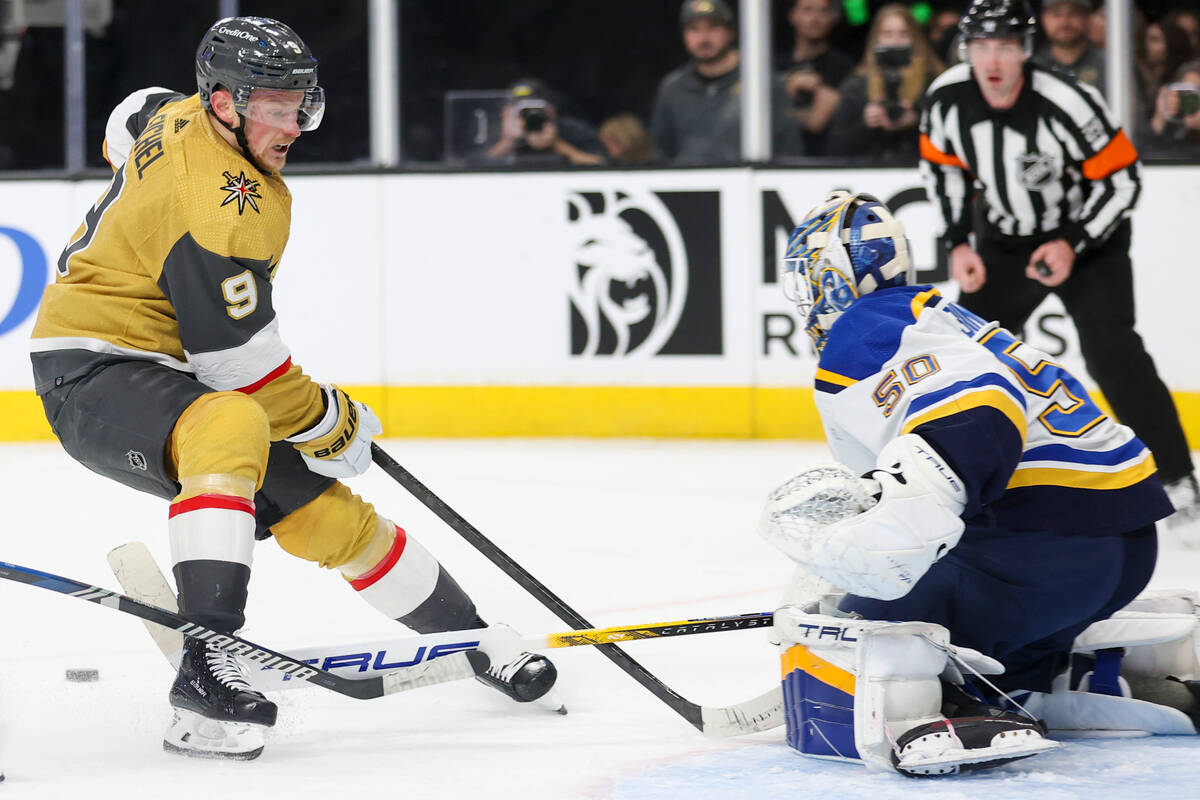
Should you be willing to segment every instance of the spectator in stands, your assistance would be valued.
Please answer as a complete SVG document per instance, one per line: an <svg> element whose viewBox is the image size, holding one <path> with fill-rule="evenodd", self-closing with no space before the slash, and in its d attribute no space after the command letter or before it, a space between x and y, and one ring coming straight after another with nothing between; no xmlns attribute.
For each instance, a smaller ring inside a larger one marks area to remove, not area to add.
<svg viewBox="0 0 1200 800"><path fill-rule="evenodd" d="M736 47L737 35L731 10L725 0L686 0L681 8L680 19L683 43L692 60L667 75L659 85L654 103L650 128L655 159L682 163L707 163L736 161L741 159L740 110L741 89L740 54ZM781 79L776 79L771 86L773 151L776 156L798 155L803 153L798 127L785 112L790 104Z"/></svg>
<svg viewBox="0 0 1200 800"><path fill-rule="evenodd" d="M805 155L824 155L827 130L840 99L837 88L855 68L853 57L830 44L830 35L839 18L839 7L836 0L795 0L788 18L795 32L795 43L791 53L779 60L778 69L784 77L784 86L791 99L790 114L801 128Z"/></svg>
<svg viewBox="0 0 1200 800"><path fill-rule="evenodd" d="M1104 51L1106 48L1106 36L1107 24L1106 9L1104 4L1100 3L1092 12L1089 17L1088 28L1088 37L1092 45L1099 50Z"/></svg>
<svg viewBox="0 0 1200 800"><path fill-rule="evenodd" d="M1155 110L1159 89L1166 84L1184 63L1192 58L1191 44L1185 32L1171 21L1161 19L1146 26L1141 37L1135 40L1135 58L1139 111L1142 119L1148 119Z"/></svg>
<svg viewBox="0 0 1200 800"><path fill-rule="evenodd" d="M622 113L605 120L599 128L599 137L607 151L610 162L624 165L646 163L651 159L651 145L648 131L638 117L630 113Z"/></svg>
<svg viewBox="0 0 1200 800"><path fill-rule="evenodd" d="M1165 19L1180 28L1186 33L1191 44L1193 53L1200 56L1200 12L1190 8L1178 8L1166 15Z"/></svg>
<svg viewBox="0 0 1200 800"><path fill-rule="evenodd" d="M505 107L502 136L488 152L489 160L526 165L597 165L605 163L604 147L596 131L590 124L579 118L559 113L560 100L542 81L527 77L509 87L513 100Z"/></svg>
<svg viewBox="0 0 1200 800"><path fill-rule="evenodd" d="M1183 64L1175 74L1172 84L1160 88L1157 95L1154 112L1139 144L1145 156L1194 159L1200 156L1200 60L1193 60Z"/></svg>
<svg viewBox="0 0 1200 800"><path fill-rule="evenodd" d="M1105 64L1103 51L1094 47L1088 37L1088 28L1091 12L1091 0L1046 0L1042 7L1041 18L1042 29L1046 40L1033 56L1033 62L1090 86L1105 94Z"/></svg>
<svg viewBox="0 0 1200 800"><path fill-rule="evenodd" d="M927 37L936 55L946 64L957 63L957 29L962 13L957 4L952 3L948 5L935 5L927 26Z"/></svg>
<svg viewBox="0 0 1200 800"><path fill-rule="evenodd" d="M917 123L919 115L916 107L929 84L943 70L943 64L933 52L924 34L907 6L893 3L882 7L877 13L868 34L866 51L858 70L840 86L842 97L829 132L828 151L830 155L861 157L873 162L916 162L918 153Z"/></svg>

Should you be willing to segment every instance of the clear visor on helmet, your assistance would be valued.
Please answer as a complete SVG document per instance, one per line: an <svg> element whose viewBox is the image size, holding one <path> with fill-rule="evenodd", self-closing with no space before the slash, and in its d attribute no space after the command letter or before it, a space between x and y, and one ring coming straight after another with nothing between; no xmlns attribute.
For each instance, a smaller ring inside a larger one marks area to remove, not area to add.
<svg viewBox="0 0 1200 800"><path fill-rule="evenodd" d="M287 90L260 88L252 88L244 99L237 103L238 111L247 118L261 124L284 130L295 128L299 131L311 131L318 127L323 117L325 108L324 90L319 86L301 90Z"/></svg>

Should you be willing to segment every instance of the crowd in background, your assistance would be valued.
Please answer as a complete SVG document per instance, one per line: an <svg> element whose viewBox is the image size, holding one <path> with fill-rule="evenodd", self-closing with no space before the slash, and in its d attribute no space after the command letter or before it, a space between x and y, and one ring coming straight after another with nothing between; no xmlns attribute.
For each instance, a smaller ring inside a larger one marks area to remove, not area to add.
<svg viewBox="0 0 1200 800"><path fill-rule="evenodd" d="M536 0L505 4L468 0L435 3L401 0L401 150L407 166L526 166L730 163L740 161L740 61L735 0L612 0L604 6ZM773 11L772 149L776 161L825 159L841 163L914 164L917 157L916 127L924 90L943 69L959 60L956 24L967 2L932 0L902 3L879 0L775 0ZM187 63L177 57L217 15L217 0L163 3L158 0L84 0L88 13L86 33L88 164L102 167L99 145L108 111L128 92L149 85L185 90L195 85ZM0 170L60 169L63 163L63 32L46 8L65 3L0 0L0 119ZM1140 0L1134 10L1134 139L1145 158L1195 160L1200 148L1200 0ZM241 0L238 13L287 18L315 49L330 104L321 131L301 143L292 161L320 164L363 164L370 158L366 0L293 4L278 0ZM1040 29L1033 60L1106 92L1105 20L1102 0L1044 0L1033 4ZM469 153L454 152L464 133L447 128L463 124L446 112L448 93L471 98L472 93L501 100L466 110L487 121Z"/></svg>

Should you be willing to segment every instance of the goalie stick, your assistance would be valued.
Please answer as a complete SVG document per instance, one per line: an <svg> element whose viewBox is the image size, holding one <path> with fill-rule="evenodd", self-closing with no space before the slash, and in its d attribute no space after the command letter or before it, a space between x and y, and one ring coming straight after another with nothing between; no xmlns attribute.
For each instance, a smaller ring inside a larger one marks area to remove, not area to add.
<svg viewBox="0 0 1200 800"><path fill-rule="evenodd" d="M0 577L91 602L170 628L185 636L199 639L250 662L357 699L370 699L435 684L477 676L486 670L490 662L484 653L477 651L459 652L434 661L403 668L362 680L350 679L310 665L231 634L223 634L191 622L178 614L90 584L6 562L0 562Z"/></svg>
<svg viewBox="0 0 1200 800"><path fill-rule="evenodd" d="M781 686L777 686L763 694L738 704L726 707L708 707L697 704L678 694L618 646L611 644L598 644L596 649L701 732L712 736L730 736L768 730L784 723L784 715ZM405 489L524 589L567 624L576 629L592 629L592 625L505 553L384 451L378 444L372 443L372 457L374 462Z"/></svg>
<svg viewBox="0 0 1200 800"><path fill-rule="evenodd" d="M664 622L645 623L526 636L504 627L453 631L355 643L297 648L291 654L294 659L327 670L345 670L363 677L394 669L396 663L417 663L468 649L481 649L494 661L507 650L542 650L772 627L774 614L770 611L744 614ZM177 599L173 589L146 546L140 542L130 542L110 551L108 560L120 584L129 596L142 602L171 610L176 607ZM183 637L171 630L147 621L146 626L164 654L173 665L178 666ZM261 690L277 690L301 685L273 669L252 674L252 681Z"/></svg>

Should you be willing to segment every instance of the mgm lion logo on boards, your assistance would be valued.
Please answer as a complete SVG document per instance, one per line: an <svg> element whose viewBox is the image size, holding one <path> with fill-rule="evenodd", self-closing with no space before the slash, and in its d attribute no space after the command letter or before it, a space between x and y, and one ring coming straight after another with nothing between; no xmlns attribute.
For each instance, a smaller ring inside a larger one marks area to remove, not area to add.
<svg viewBox="0 0 1200 800"><path fill-rule="evenodd" d="M570 353L575 356L649 357L659 355L716 355L722 353L719 192L711 191L659 192L612 189L592 192L582 191L568 194L565 249L570 259Z"/></svg>

